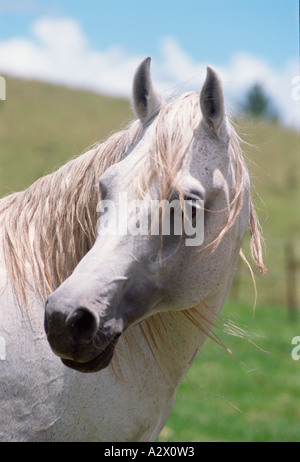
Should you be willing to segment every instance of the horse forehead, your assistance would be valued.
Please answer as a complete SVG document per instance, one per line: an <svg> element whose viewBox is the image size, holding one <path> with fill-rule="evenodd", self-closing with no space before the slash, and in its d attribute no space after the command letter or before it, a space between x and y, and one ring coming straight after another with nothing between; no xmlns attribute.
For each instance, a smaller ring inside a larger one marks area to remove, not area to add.
<svg viewBox="0 0 300 462"><path fill-rule="evenodd" d="M180 176L187 174L190 178L193 177L203 181L212 180L213 172L217 169L222 171L229 162L228 147L228 143L214 138L206 132L201 125L194 132L194 138L190 146L187 146L186 155L185 166L178 172ZM114 165L109 175L116 189L122 189L128 179L134 170L136 172L135 167L139 167L139 163L143 164L143 160L147 157L153 148L153 141L156 134L156 120L143 131L139 140L119 163Z"/></svg>
<svg viewBox="0 0 300 462"><path fill-rule="evenodd" d="M185 170L186 174L198 179L204 187L208 183L210 184L214 182L214 178L220 175L223 177L227 176L229 164L229 157L227 145L218 141L210 140L206 137L202 139L197 139L193 144L187 159L185 166Z"/></svg>

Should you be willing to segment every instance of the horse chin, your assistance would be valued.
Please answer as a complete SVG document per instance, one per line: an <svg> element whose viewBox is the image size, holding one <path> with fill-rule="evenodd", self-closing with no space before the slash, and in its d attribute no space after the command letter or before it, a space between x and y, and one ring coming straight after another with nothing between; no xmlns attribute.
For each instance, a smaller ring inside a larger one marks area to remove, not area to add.
<svg viewBox="0 0 300 462"><path fill-rule="evenodd" d="M105 349L98 355L93 359L87 362L80 362L62 358L61 359L64 365L70 368L83 373L90 373L97 372L101 370L106 368L110 363L114 355L115 347L119 337L118 334Z"/></svg>

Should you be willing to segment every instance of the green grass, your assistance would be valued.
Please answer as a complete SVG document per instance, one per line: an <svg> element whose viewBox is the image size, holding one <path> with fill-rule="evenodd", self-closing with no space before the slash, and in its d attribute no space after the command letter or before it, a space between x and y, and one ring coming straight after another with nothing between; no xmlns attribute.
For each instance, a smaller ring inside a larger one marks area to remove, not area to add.
<svg viewBox="0 0 300 462"><path fill-rule="evenodd" d="M279 307L257 308L253 316L252 308L228 302L224 308L223 313L247 329L261 349L246 341L222 334L222 338L238 357L238 361L209 339L178 390L174 408L170 418L160 435L159 441L173 442L177 441L198 442L216 441L229 442L300 442L300 361L294 361L291 356L292 347L291 343L292 337L300 335L300 323L291 323L288 319L286 311Z"/></svg>

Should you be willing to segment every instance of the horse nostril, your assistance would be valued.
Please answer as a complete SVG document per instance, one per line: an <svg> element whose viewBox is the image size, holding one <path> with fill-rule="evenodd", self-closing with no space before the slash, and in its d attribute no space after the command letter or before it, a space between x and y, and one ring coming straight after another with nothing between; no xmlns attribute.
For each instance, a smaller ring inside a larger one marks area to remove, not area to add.
<svg viewBox="0 0 300 462"><path fill-rule="evenodd" d="M94 312L87 308L80 307L68 315L65 323L69 330L74 341L81 343L86 343L94 338L98 330L99 326L99 322L98 318Z"/></svg>

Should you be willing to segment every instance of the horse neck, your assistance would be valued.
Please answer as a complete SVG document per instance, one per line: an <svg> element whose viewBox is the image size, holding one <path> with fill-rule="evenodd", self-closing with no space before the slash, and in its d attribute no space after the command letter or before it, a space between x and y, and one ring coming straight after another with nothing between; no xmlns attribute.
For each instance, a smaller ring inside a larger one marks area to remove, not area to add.
<svg viewBox="0 0 300 462"><path fill-rule="evenodd" d="M123 334L117 347L115 358L111 367L122 378L129 381L133 379L144 381L146 376L158 385L162 392L163 387L174 392L188 371L209 333L210 327L205 331L203 325L199 328L200 319L202 319L201 310L194 309L185 311L157 313L140 324L131 328Z"/></svg>

